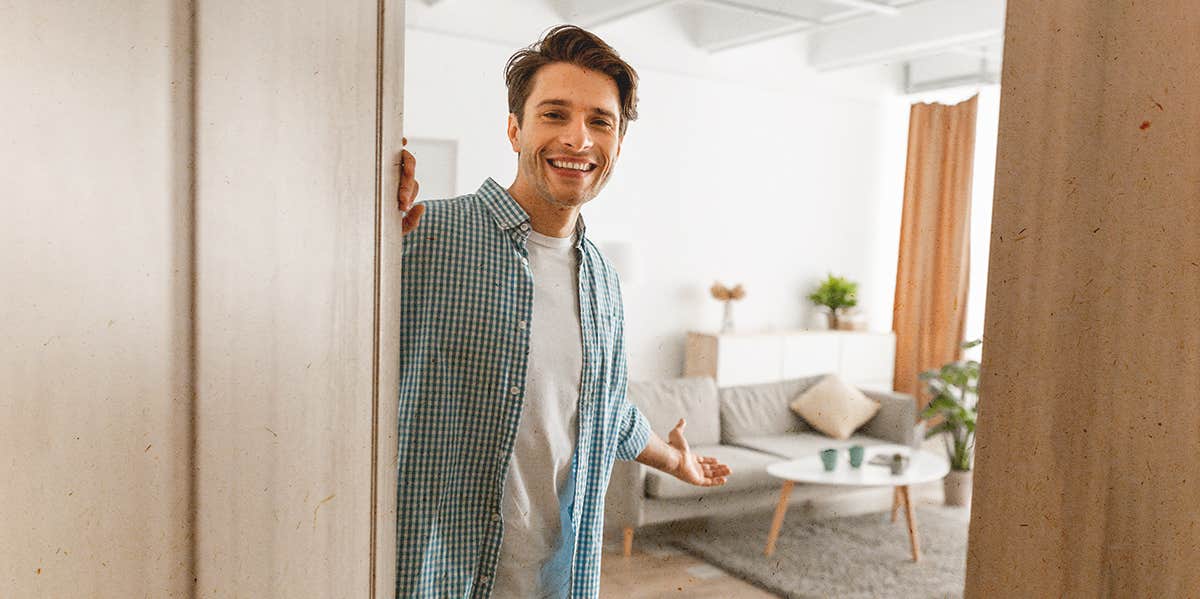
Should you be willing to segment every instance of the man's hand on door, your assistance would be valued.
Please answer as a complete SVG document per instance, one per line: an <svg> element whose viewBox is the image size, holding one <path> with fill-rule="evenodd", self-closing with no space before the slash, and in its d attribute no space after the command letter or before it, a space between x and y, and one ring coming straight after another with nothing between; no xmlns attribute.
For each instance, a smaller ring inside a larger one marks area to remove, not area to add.
<svg viewBox="0 0 1200 599"><path fill-rule="evenodd" d="M402 214L402 234L406 235L416 228L425 210L425 205L414 205L419 189L419 184L415 177L416 159L407 149L402 149L398 165L400 169L400 181L397 197L398 207ZM402 137L402 146L407 144L407 139Z"/></svg>

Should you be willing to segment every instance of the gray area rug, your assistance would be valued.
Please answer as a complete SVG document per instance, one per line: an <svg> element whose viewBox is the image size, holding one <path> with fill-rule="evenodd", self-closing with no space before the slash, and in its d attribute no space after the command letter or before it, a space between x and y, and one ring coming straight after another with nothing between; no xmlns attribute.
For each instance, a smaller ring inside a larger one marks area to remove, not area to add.
<svg viewBox="0 0 1200 599"><path fill-rule="evenodd" d="M706 523L686 531L662 532L661 540L693 554L734 575L771 592L790 599L829 598L928 598L961 597L965 578L966 543L969 515L966 509L937 506L918 506L917 511L918 535L922 560L913 563L903 512L893 524L888 513L863 515L816 521L790 517L785 520L774 555L766 557L763 553L772 515L769 511L739 518Z"/></svg>

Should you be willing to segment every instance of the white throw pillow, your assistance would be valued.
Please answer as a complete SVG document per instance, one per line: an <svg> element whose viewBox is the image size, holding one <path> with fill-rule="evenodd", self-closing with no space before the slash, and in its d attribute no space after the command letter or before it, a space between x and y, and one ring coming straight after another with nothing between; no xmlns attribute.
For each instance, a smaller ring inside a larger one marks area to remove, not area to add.
<svg viewBox="0 0 1200 599"><path fill-rule="evenodd" d="M871 419L880 409L879 402L870 398L835 375L828 375L816 384L800 394L790 405L791 409L805 420L815 429L835 439L844 440L848 438L861 426Z"/></svg>

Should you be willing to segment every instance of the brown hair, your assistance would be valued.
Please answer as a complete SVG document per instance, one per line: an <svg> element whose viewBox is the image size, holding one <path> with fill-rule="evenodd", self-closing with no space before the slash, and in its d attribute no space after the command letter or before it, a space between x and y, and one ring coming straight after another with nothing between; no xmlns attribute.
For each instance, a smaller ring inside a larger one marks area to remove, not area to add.
<svg viewBox="0 0 1200 599"><path fill-rule="evenodd" d="M535 75L541 67L558 62L568 63L605 74L614 80L619 91L620 111L619 133L623 136L629 122L637 119L637 90L638 76L635 70L619 56L614 49L597 36L581 28L571 25L560 25L551 29L536 43L513 54L505 66L505 78L508 91L508 106L510 113L515 114L519 125L522 121L524 105L532 89Z"/></svg>

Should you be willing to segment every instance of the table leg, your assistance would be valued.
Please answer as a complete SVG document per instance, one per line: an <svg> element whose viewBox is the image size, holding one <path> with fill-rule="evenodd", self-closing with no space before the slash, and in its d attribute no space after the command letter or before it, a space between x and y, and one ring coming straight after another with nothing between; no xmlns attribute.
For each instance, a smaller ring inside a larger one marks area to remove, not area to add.
<svg viewBox="0 0 1200 599"><path fill-rule="evenodd" d="M776 508L764 555L769 556L773 554L775 549L775 545L784 519L788 504L788 499L794 485L793 481L784 481L779 501Z"/></svg>
<svg viewBox="0 0 1200 599"><path fill-rule="evenodd" d="M920 560L920 552L918 540L916 533L916 519L914 507L911 500L909 487L905 485L898 487L905 506L907 525L913 559L914 563Z"/></svg>
<svg viewBox="0 0 1200 599"><path fill-rule="evenodd" d="M896 523L898 512L901 506L900 491L898 487L893 487L893 502L891 512L891 523Z"/></svg>

